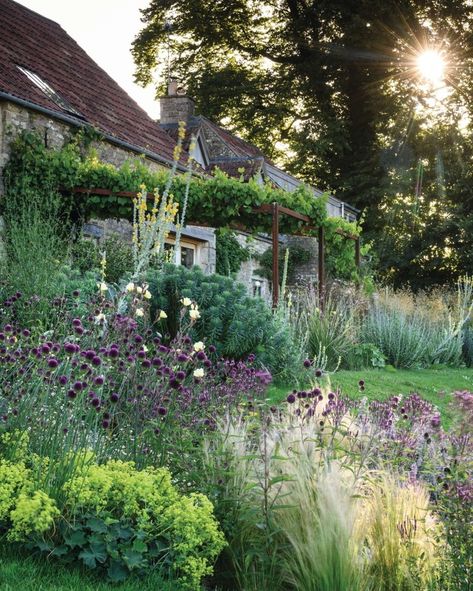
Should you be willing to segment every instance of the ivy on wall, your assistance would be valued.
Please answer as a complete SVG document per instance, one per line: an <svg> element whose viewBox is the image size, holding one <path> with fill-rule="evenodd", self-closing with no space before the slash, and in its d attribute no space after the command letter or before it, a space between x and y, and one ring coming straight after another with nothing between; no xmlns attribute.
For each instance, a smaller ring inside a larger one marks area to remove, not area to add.
<svg viewBox="0 0 473 591"><path fill-rule="evenodd" d="M137 192L144 183L150 190L157 188L162 192L168 178L169 171L151 172L141 159L135 159L118 168L100 161L92 149L84 147L84 138L79 134L73 138L60 150L46 148L40 135L34 132L24 132L13 142L9 161L4 171L6 194L24 195L54 191L60 192L67 206L64 210L76 226L91 218L119 218L132 219L132 203L130 198L114 194L122 191ZM348 261L348 252L353 252L353 242L336 235L335 228L341 228L356 236L360 231L357 225L338 218L327 218L326 198L315 198L310 190L302 185L292 193L250 180L246 183L217 171L212 178L195 177L191 180L187 210L187 223L199 223L213 227L224 228L236 224L250 229L254 232L271 232L271 215L254 212L255 207L274 202L308 216L314 228L323 225L326 229L328 247L332 241L336 250ZM280 218L280 233L285 234L304 233L312 235L304 223L283 214ZM177 174L172 181L171 193L179 203L183 202L185 190L185 177ZM93 189L109 189L113 194L104 196L93 194ZM74 194L71 190L78 187L92 190L90 194ZM356 271L353 255L350 270Z"/></svg>
<svg viewBox="0 0 473 591"><path fill-rule="evenodd" d="M225 275L229 276L236 273L240 270L241 264L250 258L250 250L239 243L233 231L225 228L221 228L216 231L216 274Z"/></svg>

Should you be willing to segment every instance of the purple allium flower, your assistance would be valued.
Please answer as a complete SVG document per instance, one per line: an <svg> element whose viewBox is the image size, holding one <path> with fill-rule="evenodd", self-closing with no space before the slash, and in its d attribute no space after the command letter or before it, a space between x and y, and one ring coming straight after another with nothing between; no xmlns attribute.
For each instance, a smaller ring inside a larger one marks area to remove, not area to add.
<svg viewBox="0 0 473 591"><path fill-rule="evenodd" d="M77 289L73 291L72 294L74 297L78 297L80 294L80 290Z"/></svg>
<svg viewBox="0 0 473 591"><path fill-rule="evenodd" d="M31 335L30 331L27 329L23 329L22 334L24 335L22 336L29 337Z"/></svg>
<svg viewBox="0 0 473 591"><path fill-rule="evenodd" d="M161 406L159 407L158 408L158 414L161 416L165 416L167 413L167 409L165 407Z"/></svg>
<svg viewBox="0 0 473 591"><path fill-rule="evenodd" d="M295 402L296 398L296 396L292 393L288 395L286 401L291 404Z"/></svg>
<svg viewBox="0 0 473 591"><path fill-rule="evenodd" d="M78 381L76 381L73 386L73 389L77 391L81 391L83 387L82 382Z"/></svg>
<svg viewBox="0 0 473 591"><path fill-rule="evenodd" d="M102 422L102 426L105 430L106 429L110 426L110 421L106 419L105 418Z"/></svg>
<svg viewBox="0 0 473 591"><path fill-rule="evenodd" d="M50 368L57 368L59 364L58 360L56 358L52 357L50 358L49 358L47 363Z"/></svg>
<svg viewBox="0 0 473 591"><path fill-rule="evenodd" d="M204 361L206 359L206 355L204 351L198 351L196 355L197 359L201 361Z"/></svg>
<svg viewBox="0 0 473 591"><path fill-rule="evenodd" d="M100 406L100 399L98 398L92 398L91 402L92 406L96 408Z"/></svg>
<svg viewBox="0 0 473 591"><path fill-rule="evenodd" d="M310 368L312 364L311 360L309 359L305 359L303 363L304 367L306 368Z"/></svg>
<svg viewBox="0 0 473 591"><path fill-rule="evenodd" d="M117 403L119 400L119 395L116 393L112 393L110 397L110 401L113 403Z"/></svg>
<svg viewBox="0 0 473 591"><path fill-rule="evenodd" d="M183 343L187 345L191 344L192 342L191 338L189 336L185 336L183 340Z"/></svg>
<svg viewBox="0 0 473 591"><path fill-rule="evenodd" d="M60 375L62 376L59 376L58 380L61 385L65 385L66 384L68 380L67 376L63 375Z"/></svg>
<svg viewBox="0 0 473 591"><path fill-rule="evenodd" d="M144 359L141 364L143 368L147 368L146 369L151 367L151 361L148 359Z"/></svg>
<svg viewBox="0 0 473 591"><path fill-rule="evenodd" d="M361 387L365 386L365 381L361 379L360 381L359 379L358 385Z"/></svg>
<svg viewBox="0 0 473 591"><path fill-rule="evenodd" d="M97 367L101 365L102 362L100 357L98 356L94 356L91 361L92 361L92 364Z"/></svg>
<svg viewBox="0 0 473 591"><path fill-rule="evenodd" d="M323 372L322 371L321 369L317 369L315 372L315 376L318 378L322 377Z"/></svg>
<svg viewBox="0 0 473 591"><path fill-rule="evenodd" d="M83 335L84 331L83 327L81 326L76 326L74 330L75 330L76 334L80 336L81 335Z"/></svg>
<svg viewBox="0 0 473 591"><path fill-rule="evenodd" d="M204 367L208 368L212 367L212 362L208 359L206 359L203 363Z"/></svg>
<svg viewBox="0 0 473 591"><path fill-rule="evenodd" d="M163 353L165 353L169 351L168 347L167 347L163 345L159 345L158 350L159 351Z"/></svg>
<svg viewBox="0 0 473 591"><path fill-rule="evenodd" d="M77 395L77 394L73 389L69 389L71 390L68 390L67 394L69 398L74 399Z"/></svg>
<svg viewBox="0 0 473 591"><path fill-rule="evenodd" d="M187 362L189 359L188 355L187 355L184 353L179 353L177 357L177 360L180 362Z"/></svg>
<svg viewBox="0 0 473 591"><path fill-rule="evenodd" d="M213 345L209 345L208 349L209 353L215 353L216 351L216 347Z"/></svg>
<svg viewBox="0 0 473 591"><path fill-rule="evenodd" d="M140 350L139 352L138 350L137 356L138 358L143 359L146 357L146 352L144 350Z"/></svg>
<svg viewBox="0 0 473 591"><path fill-rule="evenodd" d="M7 332L12 332L13 328L12 325L8 324L7 323L4 327L4 331Z"/></svg>
<svg viewBox="0 0 473 591"><path fill-rule="evenodd" d="M135 335L134 339L135 343L139 344L143 342L143 337L141 335L137 334L138 335Z"/></svg>
<svg viewBox="0 0 473 591"><path fill-rule="evenodd" d="M184 380L186 375L184 371L180 370L176 373L176 378L181 381Z"/></svg>
<svg viewBox="0 0 473 591"><path fill-rule="evenodd" d="M170 387L176 389L180 386L180 381L174 376L170 378L169 383Z"/></svg>
<svg viewBox="0 0 473 591"><path fill-rule="evenodd" d="M41 352L44 354L49 354L51 350L51 347L47 344L43 344L41 347Z"/></svg>
<svg viewBox="0 0 473 591"><path fill-rule="evenodd" d="M72 320L72 325L75 327L81 326L82 324L81 320L77 318L76 318Z"/></svg>
<svg viewBox="0 0 473 591"><path fill-rule="evenodd" d="M335 398L335 394L332 392L331 391L328 395L328 399L330 400L334 400Z"/></svg>
<svg viewBox="0 0 473 591"><path fill-rule="evenodd" d="M94 384L98 386L100 386L104 384L104 376L100 375L94 378Z"/></svg>
<svg viewBox="0 0 473 591"><path fill-rule="evenodd" d="M113 347L114 348L110 348L109 352L108 350L108 355L112 358L116 358L119 356L119 352L118 349Z"/></svg>

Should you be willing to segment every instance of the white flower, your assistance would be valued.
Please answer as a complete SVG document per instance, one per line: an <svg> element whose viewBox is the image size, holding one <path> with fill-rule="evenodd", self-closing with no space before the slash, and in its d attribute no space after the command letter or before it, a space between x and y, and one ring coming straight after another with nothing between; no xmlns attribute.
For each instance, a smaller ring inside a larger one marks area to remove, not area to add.
<svg viewBox="0 0 473 591"><path fill-rule="evenodd" d="M166 319L168 317L167 313L163 310L161 310L159 314L159 319Z"/></svg>
<svg viewBox="0 0 473 591"><path fill-rule="evenodd" d="M142 287L138 286L136 288L136 292L139 294L141 294L143 291Z"/></svg>
<svg viewBox="0 0 473 591"><path fill-rule="evenodd" d="M144 312L142 308L137 308L135 313L137 317L142 317L144 316Z"/></svg>
<svg viewBox="0 0 473 591"><path fill-rule="evenodd" d="M199 368L194 370L193 374L195 378L201 378L204 376L204 372L203 368Z"/></svg>
<svg viewBox="0 0 473 591"><path fill-rule="evenodd" d="M125 289L126 289L127 292L133 292L135 288L135 286L133 282L131 282L127 284Z"/></svg>
<svg viewBox="0 0 473 591"><path fill-rule="evenodd" d="M101 282L97 284L99 285L98 286L100 291L103 292L107 291L108 288L106 284L107 283Z"/></svg>
<svg viewBox="0 0 473 591"><path fill-rule="evenodd" d="M151 299L152 295L149 291L150 290L146 290L144 293L144 298L147 299Z"/></svg>
<svg viewBox="0 0 473 591"><path fill-rule="evenodd" d="M100 322L105 320L105 314L101 313L99 313L99 314L95 316L95 323L100 323Z"/></svg>
<svg viewBox="0 0 473 591"><path fill-rule="evenodd" d="M192 302L189 297L186 297L181 300L181 302L182 304L187 307L187 306L191 306Z"/></svg>
<svg viewBox="0 0 473 591"><path fill-rule="evenodd" d="M205 346L203 342L201 341L194 343L194 349L196 352L204 350Z"/></svg>
<svg viewBox="0 0 473 591"><path fill-rule="evenodd" d="M198 310L197 309L193 309L189 311L189 315L192 320L196 320L200 318L200 314Z"/></svg>
<svg viewBox="0 0 473 591"><path fill-rule="evenodd" d="M142 351L146 352L144 353L148 352L148 349L146 345L143 345L142 347Z"/></svg>

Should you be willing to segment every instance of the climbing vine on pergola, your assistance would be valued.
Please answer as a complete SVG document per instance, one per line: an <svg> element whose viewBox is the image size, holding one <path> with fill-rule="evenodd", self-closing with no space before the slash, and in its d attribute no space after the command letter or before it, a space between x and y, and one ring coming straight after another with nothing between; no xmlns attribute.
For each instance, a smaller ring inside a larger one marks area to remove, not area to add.
<svg viewBox="0 0 473 591"><path fill-rule="evenodd" d="M138 158L118 168L100 161L93 150L85 149L79 137L58 150L45 147L42 136L33 132L25 132L12 143L11 157L4 171L6 196L21 191L27 204L29 190L38 194L54 191L61 193L67 211L76 225L91 218L132 218L132 200L143 184L149 189L157 189L161 194L169 178L169 171L165 169L153 172ZM291 193L253 180L248 182L228 177L218 170L213 177L192 176L189 184L186 223L214 227L230 227L250 232L271 234L273 241L273 304L277 303L279 282L277 261L280 234L313 236L319 239L319 291L322 297L325 273L325 242L339 235L346 237L346 248L350 248L349 243L355 242L354 268L360 265L360 242L358 225L339 218L328 218L325 197L315 197L310 189L302 185ZM170 191L176 201L183 204L186 187L185 175L176 175L172 179Z"/></svg>

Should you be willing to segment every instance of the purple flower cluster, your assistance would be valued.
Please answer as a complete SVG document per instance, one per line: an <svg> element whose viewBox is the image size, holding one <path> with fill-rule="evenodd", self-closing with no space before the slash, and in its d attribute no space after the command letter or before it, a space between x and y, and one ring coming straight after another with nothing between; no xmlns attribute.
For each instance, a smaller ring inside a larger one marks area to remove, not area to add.
<svg viewBox="0 0 473 591"><path fill-rule="evenodd" d="M179 336L173 343L164 343L159 335L148 329L141 332L136 321L123 315L110 316L106 334L94 324L93 319L75 317L70 320L69 337L57 341L43 340L35 343L28 329L22 330L8 323L0 331L0 378L4 386L0 401L1 419L12 427L35 422L35 415L48 417L37 422L37 428L44 429L61 421L61 432L72 438L72 425L95 429L97 422L105 430L113 430L115 438L121 435L129 437L131 432L138 436L152 425L157 433L163 430L155 424L170 423L180 429L213 425L217 416L224 414L243 400L251 400L263 396L271 379L269 372L253 365L253 359L246 362L219 359L213 346L195 346L189 336Z"/></svg>

